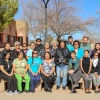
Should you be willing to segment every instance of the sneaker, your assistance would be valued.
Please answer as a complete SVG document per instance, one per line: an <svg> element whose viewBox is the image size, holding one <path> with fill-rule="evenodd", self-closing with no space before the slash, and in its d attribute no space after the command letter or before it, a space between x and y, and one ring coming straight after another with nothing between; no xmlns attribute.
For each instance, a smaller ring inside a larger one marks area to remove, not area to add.
<svg viewBox="0 0 100 100"><path fill-rule="evenodd" d="M13 92L14 95L18 95L19 93L17 90Z"/></svg>
<svg viewBox="0 0 100 100"><path fill-rule="evenodd" d="M60 87L61 86L57 86L56 89L58 90Z"/></svg>
<svg viewBox="0 0 100 100"><path fill-rule="evenodd" d="M29 92L34 93L35 93L35 90L33 90Z"/></svg>
<svg viewBox="0 0 100 100"><path fill-rule="evenodd" d="M29 90L24 90L24 92L29 93Z"/></svg>
<svg viewBox="0 0 100 100"><path fill-rule="evenodd" d="M12 91L8 91L7 94L8 95L13 95L13 92Z"/></svg>

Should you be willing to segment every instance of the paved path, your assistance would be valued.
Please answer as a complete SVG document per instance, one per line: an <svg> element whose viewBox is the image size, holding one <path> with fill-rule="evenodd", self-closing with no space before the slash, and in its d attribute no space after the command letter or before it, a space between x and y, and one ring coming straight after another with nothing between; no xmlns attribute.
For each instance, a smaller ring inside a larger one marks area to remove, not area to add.
<svg viewBox="0 0 100 100"><path fill-rule="evenodd" d="M10 96L5 93L7 92L0 92L0 100L100 100L100 94L95 94L93 90L91 94L85 94L84 91L79 90L81 89L77 89L77 92L79 93L74 94L70 94L70 90L66 89L68 90L64 91L63 92L62 88L59 90L54 89L57 87L54 87L52 93L47 93L43 91L45 90L39 91L41 92L31 93L26 94L28 93L24 93L17 95Z"/></svg>

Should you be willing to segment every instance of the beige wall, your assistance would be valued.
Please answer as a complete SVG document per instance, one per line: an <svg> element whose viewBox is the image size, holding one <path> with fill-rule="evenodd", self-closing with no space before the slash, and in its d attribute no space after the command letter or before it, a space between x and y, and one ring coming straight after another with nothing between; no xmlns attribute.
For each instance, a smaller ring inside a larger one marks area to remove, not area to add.
<svg viewBox="0 0 100 100"><path fill-rule="evenodd" d="M23 37L23 43L26 43L26 38L28 35L28 25L26 21L18 20L16 20L16 24L17 36L19 37Z"/></svg>

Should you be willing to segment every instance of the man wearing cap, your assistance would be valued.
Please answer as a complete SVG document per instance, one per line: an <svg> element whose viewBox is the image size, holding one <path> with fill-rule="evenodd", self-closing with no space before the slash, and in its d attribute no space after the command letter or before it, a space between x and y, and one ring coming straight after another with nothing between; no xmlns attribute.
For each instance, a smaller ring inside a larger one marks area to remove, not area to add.
<svg viewBox="0 0 100 100"><path fill-rule="evenodd" d="M24 52L20 47L20 43L21 42L17 41L14 43L15 49L11 51L11 57L13 61L16 57L17 59L17 52L22 51L23 53L23 58L27 59L26 58L26 56Z"/></svg>
<svg viewBox="0 0 100 100"><path fill-rule="evenodd" d="M67 45L66 45L70 52L74 51L73 42L73 38L74 37L70 36L68 37L68 41Z"/></svg>
<svg viewBox="0 0 100 100"><path fill-rule="evenodd" d="M39 54L40 50L44 49L43 45L41 44L42 40L39 38L37 38L36 41L36 48L35 48L38 52Z"/></svg>

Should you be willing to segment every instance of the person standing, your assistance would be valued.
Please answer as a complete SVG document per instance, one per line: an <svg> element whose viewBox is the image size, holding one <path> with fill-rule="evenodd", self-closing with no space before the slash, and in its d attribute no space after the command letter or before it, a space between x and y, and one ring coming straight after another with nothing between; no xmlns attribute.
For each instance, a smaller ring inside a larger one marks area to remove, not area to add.
<svg viewBox="0 0 100 100"><path fill-rule="evenodd" d="M23 42L22 49L24 52L26 56L27 54L28 48L25 42L24 44Z"/></svg>
<svg viewBox="0 0 100 100"><path fill-rule="evenodd" d="M39 55L43 60L44 58L44 56L46 52L49 52L53 59L54 55L54 52L51 50L50 43L46 42L44 45L44 49L41 50Z"/></svg>
<svg viewBox="0 0 100 100"><path fill-rule="evenodd" d="M56 80L56 85L57 85L56 89L59 89L60 88L61 80L60 81L61 72L62 70L62 76L63 74L62 81L62 86L63 90L66 90L67 80L68 64L70 57L70 53L68 49L66 47L66 43L64 41L60 41L58 48L56 51L55 56L56 70L57 77Z"/></svg>
<svg viewBox="0 0 100 100"><path fill-rule="evenodd" d="M5 47L1 52L1 59L5 58L4 57L5 52L10 53L11 53L10 44L9 43L5 43L5 44L4 48Z"/></svg>
<svg viewBox="0 0 100 100"><path fill-rule="evenodd" d="M74 37L70 36L68 37L68 41L67 45L66 45L70 52L74 51L73 42L73 38Z"/></svg>
<svg viewBox="0 0 100 100"><path fill-rule="evenodd" d="M100 59L98 57L98 52L96 52L95 51L94 56L92 59L92 70L91 70L93 81L95 88L95 93L96 93L100 92L97 90L99 90L100 82Z"/></svg>
<svg viewBox="0 0 100 100"><path fill-rule="evenodd" d="M52 49L51 50L54 54L54 56L58 47L58 43L55 39L55 41L52 41Z"/></svg>
<svg viewBox="0 0 100 100"><path fill-rule="evenodd" d="M90 45L88 37L84 36L86 37L83 37L83 41L82 39L83 42L80 47L81 48L85 51L86 50L88 50L90 53L91 49L91 45Z"/></svg>
<svg viewBox="0 0 100 100"><path fill-rule="evenodd" d="M76 53L76 58L77 56L80 60L84 55L84 53L83 49L80 48L80 42L77 40L75 40L73 44L74 48L74 50Z"/></svg>
<svg viewBox="0 0 100 100"><path fill-rule="evenodd" d="M98 52L98 57L100 60L100 43L96 43L95 46L94 50L91 51L91 53L90 57L93 58L94 57L94 53L97 52Z"/></svg>
<svg viewBox="0 0 100 100"><path fill-rule="evenodd" d="M92 61L90 57L89 59L89 51L87 50L84 51L84 56L81 60L81 68L83 75L82 73L83 80L84 78L85 88L85 92L87 93L91 93L91 87L92 77L90 71L91 73L92 65Z"/></svg>
<svg viewBox="0 0 100 100"><path fill-rule="evenodd" d="M34 93L35 92L35 88L38 83L39 83L40 79L40 65L42 64L42 60L39 56L38 58L38 52L36 50L32 52L32 58L31 56L28 60L28 66L29 70L28 73L30 77L30 92Z"/></svg>
<svg viewBox="0 0 100 100"><path fill-rule="evenodd" d="M27 59L30 57L32 57L32 53L35 49L35 43L33 42L30 43L30 48L27 52Z"/></svg>
<svg viewBox="0 0 100 100"><path fill-rule="evenodd" d="M76 56L76 52L74 51L71 52L71 57L69 61L68 68L69 79L71 82L72 88L71 93L76 93L75 89L78 85L78 81L81 79L82 73L81 69L80 68L80 61Z"/></svg>
<svg viewBox="0 0 100 100"><path fill-rule="evenodd" d="M13 60L17 58L17 53L21 51L23 54L23 58L27 59L26 58L26 56L24 52L21 48L20 43L21 42L17 41L13 44L15 45L15 49L11 51L11 59Z"/></svg>
<svg viewBox="0 0 100 100"><path fill-rule="evenodd" d="M43 41L39 38L37 38L36 41L36 49L38 52L39 54L41 50L45 48L44 47L41 43Z"/></svg>

